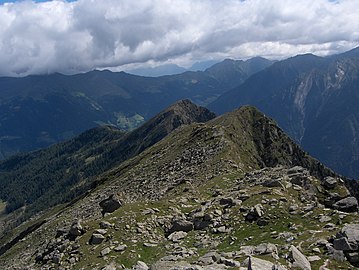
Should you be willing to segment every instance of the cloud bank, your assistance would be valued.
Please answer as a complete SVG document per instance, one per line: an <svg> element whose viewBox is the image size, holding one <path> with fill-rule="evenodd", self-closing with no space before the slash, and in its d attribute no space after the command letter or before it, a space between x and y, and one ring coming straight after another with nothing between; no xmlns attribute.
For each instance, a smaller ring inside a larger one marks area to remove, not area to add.
<svg viewBox="0 0 359 270"><path fill-rule="evenodd" d="M75 2L55 1L38 3L26 1L0 5L0 76L22 76L30 74L44 74L58 72L69 74L100 68L120 69L143 63L175 63L186 66L196 61L229 57L238 59L259 56L271 58L281 58L307 52L323 55L341 52L359 45L359 0L340 0L336 1L322 0L280 0L176 0L79 0Z"/></svg>

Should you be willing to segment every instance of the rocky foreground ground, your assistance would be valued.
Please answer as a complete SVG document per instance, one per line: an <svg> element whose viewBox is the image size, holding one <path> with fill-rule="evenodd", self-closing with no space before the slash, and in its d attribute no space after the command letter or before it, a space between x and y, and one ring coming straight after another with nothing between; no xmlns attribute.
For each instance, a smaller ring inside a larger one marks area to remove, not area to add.
<svg viewBox="0 0 359 270"><path fill-rule="evenodd" d="M357 200L349 194L339 178L327 177L322 183L305 169L299 166L291 168L280 167L263 169L248 173L238 178L234 175L223 177L220 181L214 179L202 187L193 188L190 183L185 182L159 201L127 202L118 195L113 195L106 199L99 197L96 218L81 219L80 209L78 217L72 224L64 222L64 227L53 228L53 232L40 232L39 236L46 234L42 248L33 252L29 269L35 268L48 269L222 269L355 269L359 262L359 229Z"/></svg>

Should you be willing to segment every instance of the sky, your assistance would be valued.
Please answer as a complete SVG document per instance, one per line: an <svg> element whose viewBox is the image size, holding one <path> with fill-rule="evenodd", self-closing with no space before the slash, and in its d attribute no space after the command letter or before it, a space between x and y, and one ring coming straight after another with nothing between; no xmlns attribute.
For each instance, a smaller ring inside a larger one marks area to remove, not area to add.
<svg viewBox="0 0 359 270"><path fill-rule="evenodd" d="M323 56L349 50L359 45L359 0L188 0L87 0L67 1L63 0L45 1L26 1L0 1L0 76L23 76L31 74L48 74L56 72L71 74L97 69L108 69L116 71L165 64L176 64L187 68L197 61L231 59L246 59L257 56L261 56L272 59L282 59L299 54L310 53Z"/></svg>

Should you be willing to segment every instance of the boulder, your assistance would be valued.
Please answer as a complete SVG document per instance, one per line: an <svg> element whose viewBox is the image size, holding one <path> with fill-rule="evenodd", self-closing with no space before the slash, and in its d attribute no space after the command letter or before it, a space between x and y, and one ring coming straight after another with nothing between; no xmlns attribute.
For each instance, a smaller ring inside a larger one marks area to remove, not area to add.
<svg viewBox="0 0 359 270"><path fill-rule="evenodd" d="M202 230L206 228L213 223L213 219L212 215L204 213L203 211L199 211L201 212L197 212L192 215L192 219L194 228L194 230Z"/></svg>
<svg viewBox="0 0 359 270"><path fill-rule="evenodd" d="M337 184L337 179L333 177L332 177L329 176L325 178L323 182L323 184L326 188L331 189L335 188Z"/></svg>
<svg viewBox="0 0 359 270"><path fill-rule="evenodd" d="M265 187L271 187L269 188L278 187L283 187L283 185L281 181L281 179L268 179L266 180L261 184Z"/></svg>
<svg viewBox="0 0 359 270"><path fill-rule="evenodd" d="M273 256L274 257L278 257L278 251L276 245L275 245L271 243L263 243L257 246L253 249L253 253L257 255L267 255L269 254Z"/></svg>
<svg viewBox="0 0 359 270"><path fill-rule="evenodd" d="M359 252L348 252L347 254L346 252L346 257L348 261L352 264L356 266L359 266Z"/></svg>
<svg viewBox="0 0 359 270"><path fill-rule="evenodd" d="M340 211L347 212L354 212L358 211L358 202L356 198L354 197L349 197L342 199L333 204L333 207L338 210Z"/></svg>
<svg viewBox="0 0 359 270"><path fill-rule="evenodd" d="M331 258L336 261L341 262L345 261L345 256L343 251L341 250L337 250L329 244L327 244L326 247L330 258Z"/></svg>
<svg viewBox="0 0 359 270"><path fill-rule="evenodd" d="M102 209L102 214L105 215L105 213L112 213L121 207L122 203L121 201L116 194L112 194L109 198L106 199L101 201L99 204Z"/></svg>
<svg viewBox="0 0 359 270"><path fill-rule="evenodd" d="M200 256L199 260L198 260L200 264L205 265L209 265L220 260L220 255L218 253L214 252L210 252L208 253L207 253L201 257Z"/></svg>
<svg viewBox="0 0 359 270"><path fill-rule="evenodd" d="M359 224L349 223L351 224L347 224L342 228L341 233L341 234L347 238L350 243L356 245L356 248L358 248L359 244Z"/></svg>
<svg viewBox="0 0 359 270"><path fill-rule="evenodd" d="M220 258L220 263L226 265L224 266L233 267L240 267L240 263L237 261L232 259L228 259L223 257Z"/></svg>
<svg viewBox="0 0 359 270"><path fill-rule="evenodd" d="M100 228L103 229L108 229L113 227L114 225L112 223L105 221L101 221L100 224Z"/></svg>
<svg viewBox="0 0 359 270"><path fill-rule="evenodd" d="M168 239L174 242L178 242L180 240L186 237L187 235L187 233L182 231L178 231L171 233L168 237Z"/></svg>
<svg viewBox="0 0 359 270"><path fill-rule="evenodd" d="M244 269L259 270L286 270L286 268L285 267L278 264L275 264L269 261L253 257L249 257L241 264L247 268Z"/></svg>
<svg viewBox="0 0 359 270"><path fill-rule="evenodd" d="M300 269L307 270L311 270L311 266L309 261L307 259L296 247L292 245L290 248L290 257L292 261L292 266Z"/></svg>
<svg viewBox="0 0 359 270"><path fill-rule="evenodd" d="M90 244L93 245L97 245L102 243L105 239L105 237L101 234L96 233L92 234L92 235L90 239Z"/></svg>
<svg viewBox="0 0 359 270"><path fill-rule="evenodd" d="M108 247L104 249L100 252L101 257L102 256L103 257L107 255L111 252L111 249Z"/></svg>
<svg viewBox="0 0 359 270"><path fill-rule="evenodd" d="M333 244L334 248L337 250L349 251L353 249L352 248L346 237L339 237L341 238L334 239Z"/></svg>
<svg viewBox="0 0 359 270"><path fill-rule="evenodd" d="M236 205L239 205L240 203L240 201L238 200L236 200L230 197L225 197L227 198L221 198L219 201L220 205L222 205L228 207L232 207Z"/></svg>
<svg viewBox="0 0 359 270"><path fill-rule="evenodd" d="M194 228L193 223L188 221L184 219L175 219L172 223L172 224L169 230L168 229L168 234L170 234L177 231L188 232L193 230Z"/></svg>
<svg viewBox="0 0 359 270"><path fill-rule="evenodd" d="M124 244L123 245L119 245L113 249L115 250L113 251L119 252L124 251L127 247L128 246Z"/></svg>
<svg viewBox="0 0 359 270"><path fill-rule="evenodd" d="M143 261L139 261L131 268L134 270L149 270L149 268L146 263L142 262Z"/></svg>
<svg viewBox="0 0 359 270"><path fill-rule="evenodd" d="M251 222L254 221L263 216L264 212L263 210L263 206L260 204L258 204L256 205L250 209L246 216L246 220Z"/></svg>
<svg viewBox="0 0 359 270"><path fill-rule="evenodd" d="M175 261L161 260L151 265L150 269L153 270L186 270L190 269L195 270L202 270L203 268L199 266L189 264L188 262L180 261ZM217 268L220 269L222 268Z"/></svg>
<svg viewBox="0 0 359 270"><path fill-rule="evenodd" d="M84 230L79 220L78 220L74 222L73 222L68 233L69 237L71 238L75 238L83 234L84 232Z"/></svg>

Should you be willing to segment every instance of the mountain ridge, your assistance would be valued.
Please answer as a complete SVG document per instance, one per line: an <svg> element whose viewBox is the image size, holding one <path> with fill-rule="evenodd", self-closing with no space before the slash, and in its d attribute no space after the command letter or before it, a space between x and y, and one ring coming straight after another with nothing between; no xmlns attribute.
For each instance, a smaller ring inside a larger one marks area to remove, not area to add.
<svg viewBox="0 0 359 270"><path fill-rule="evenodd" d="M188 98L201 105L207 104L234 85L241 82L249 76L246 72L234 70L230 75L224 78L204 72L187 72L177 75L157 77L141 77L122 72L99 71L95 70L87 73L72 75L55 74L43 76L32 76L17 78L4 77L0 79L0 123L2 128L0 132L0 158L4 158L19 152L25 152L45 147L60 141L66 140L73 137L90 128L100 125L113 125L125 130L130 130L137 127L171 104L179 100ZM259 70L264 67L263 63L256 68ZM265 64L270 65L269 59Z"/></svg>
<svg viewBox="0 0 359 270"><path fill-rule="evenodd" d="M254 105L278 122L281 127L293 138L302 145L304 149L333 169L347 176L355 178L359 174L356 154L358 150L358 145L355 134L358 129L357 121L358 111L354 105L357 101L358 81L357 71L359 65L358 58L355 53L346 53L330 57L319 57L311 55L301 55L275 63L270 67L255 74L240 86L225 93L207 107L219 114L245 104ZM343 133L343 137L338 135Z"/></svg>
<svg viewBox="0 0 359 270"><path fill-rule="evenodd" d="M50 205L54 205L68 201L92 188L93 182L93 177L138 154L159 141L181 125L199 122L208 121L216 116L203 107L199 107L188 100L182 100L177 102L151 119L139 128L127 133L122 132L113 127L100 127L92 129L67 142L58 144L46 149L27 154L16 156L0 162L1 189L0 198L7 203L6 209L9 213L28 204L27 208L17 219L21 220L23 215L27 218Z"/></svg>
<svg viewBox="0 0 359 270"><path fill-rule="evenodd" d="M293 261L288 257L289 245L301 246L303 254L313 254L313 245L320 248L319 259L308 264L318 268L326 262L336 269L340 267L350 267L351 253L343 253L343 261L337 261L329 254L333 244L327 241L324 247L315 242L346 229L339 224L354 224L357 219L357 201L350 194L343 184L344 180L300 149L274 122L252 106L244 106L234 111L201 123L190 123L179 126L166 136L140 153L96 176L93 188L74 202L45 212L0 238L1 244L12 243L0 257L0 261L6 269L29 267L40 269L59 266L74 269L89 268L100 269L107 267L139 269L136 264L167 269L186 263L186 269L200 265L205 266L203 257L210 251L220 254L220 258L207 261L208 265L220 269L246 266L245 260L250 255L253 262L261 258L271 270L274 264L285 269L291 268ZM242 247L272 244L273 256L265 257L272 253L260 252L239 253ZM183 101L164 112L194 108L189 101ZM116 210L104 214L104 201L117 203ZM356 201L351 207L341 206L343 201ZM322 226L331 220L337 224Z"/></svg>

